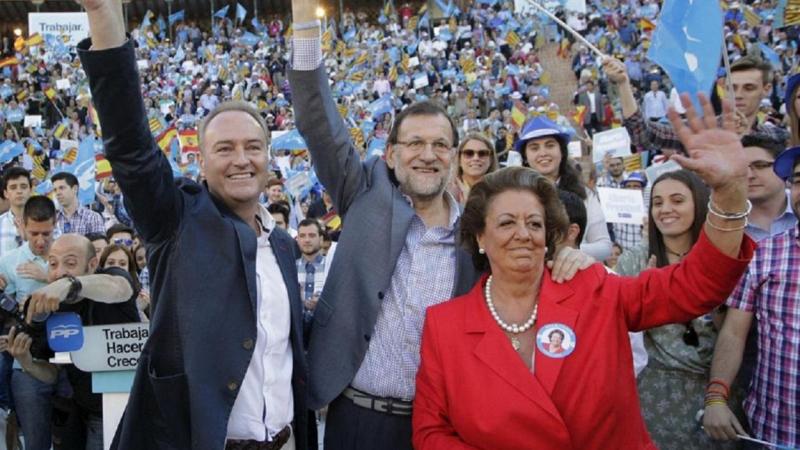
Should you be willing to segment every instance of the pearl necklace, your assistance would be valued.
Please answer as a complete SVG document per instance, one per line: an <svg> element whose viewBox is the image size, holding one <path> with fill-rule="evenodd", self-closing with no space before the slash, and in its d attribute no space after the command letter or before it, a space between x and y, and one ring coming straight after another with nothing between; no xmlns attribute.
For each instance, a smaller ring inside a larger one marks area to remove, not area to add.
<svg viewBox="0 0 800 450"><path fill-rule="evenodd" d="M501 319L494 305L491 293L492 276L489 276L486 283L485 290L485 299L490 313L498 325L504 330L513 334L520 334L530 329L535 323L538 311L538 301L534 306L531 316L524 324L520 325L507 323ZM512 335L511 340L513 348L518 351L521 345L518 337Z"/></svg>

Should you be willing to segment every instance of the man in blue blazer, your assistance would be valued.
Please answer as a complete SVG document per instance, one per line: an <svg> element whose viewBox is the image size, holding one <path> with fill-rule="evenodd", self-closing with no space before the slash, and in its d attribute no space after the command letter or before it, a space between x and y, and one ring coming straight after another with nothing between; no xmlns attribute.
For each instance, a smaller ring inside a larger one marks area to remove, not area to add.
<svg viewBox="0 0 800 450"><path fill-rule="evenodd" d="M321 62L319 21L315 19L316 0L293 0L293 69L289 74L297 126L309 147L315 169L343 221L337 251L315 310L308 352L310 408L317 409L329 404L324 440L326 450L411 450L411 402L414 397L422 326L426 308L469 291L479 277L468 253L458 245L459 206L445 188L457 157L458 135L454 122L438 104L427 102L413 104L398 114L388 138L385 159L372 158L362 163L330 93L328 75ZM586 260L576 251L564 265L573 272Z"/></svg>
<svg viewBox="0 0 800 450"><path fill-rule="evenodd" d="M79 44L80 58L88 77L102 128L106 154L138 232L147 243L152 291L152 319L149 339L141 355L127 407L111 447L117 449L306 449L307 419L304 354L302 344L302 305L298 288L293 240L277 226L258 200L267 182L268 130L255 108L237 101L221 105L207 116L199 131L203 171L207 181L203 185L184 180L175 184L169 162L152 139L141 95L133 44L126 38L120 0L82 0L89 17L91 40Z"/></svg>

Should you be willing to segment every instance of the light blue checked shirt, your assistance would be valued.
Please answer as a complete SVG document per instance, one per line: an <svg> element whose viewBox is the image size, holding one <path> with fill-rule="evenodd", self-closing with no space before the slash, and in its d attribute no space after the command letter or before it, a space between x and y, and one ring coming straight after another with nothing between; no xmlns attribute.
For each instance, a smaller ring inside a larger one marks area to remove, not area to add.
<svg viewBox="0 0 800 450"><path fill-rule="evenodd" d="M351 385L356 389L380 397L388 397L411 401L415 394L415 379L420 361L420 342L426 308L444 302L452 297L455 283L456 251L456 224L460 214L459 207L450 194L445 194L450 208L448 226L427 228L419 216L414 215L385 297L382 301L375 327L365 358Z"/></svg>
<svg viewBox="0 0 800 450"><path fill-rule="evenodd" d="M20 247L9 252L0 257L0 273L8 283L5 289L6 294L13 295L18 302L24 301L35 290L47 284L30 278L23 277L17 274L16 270L18 266L27 262L33 262L43 268L46 272L48 268L46 260L40 256L34 255L30 248L30 245L26 243Z"/></svg>

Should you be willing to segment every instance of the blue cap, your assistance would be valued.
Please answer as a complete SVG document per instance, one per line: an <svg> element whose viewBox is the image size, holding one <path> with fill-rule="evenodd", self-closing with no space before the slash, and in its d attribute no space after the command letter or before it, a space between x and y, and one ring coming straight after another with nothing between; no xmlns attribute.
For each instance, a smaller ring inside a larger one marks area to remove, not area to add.
<svg viewBox="0 0 800 450"><path fill-rule="evenodd" d="M622 186L625 187L628 183L633 182L640 182L643 188L647 185L647 180L645 174L639 171L635 171L628 175L622 183Z"/></svg>
<svg viewBox="0 0 800 450"><path fill-rule="evenodd" d="M564 131L560 126L548 119L543 117L536 117L526 123L523 127L518 139L513 146L516 151L521 152L528 141L535 139L546 137L554 137L565 146L570 142L570 135Z"/></svg>
<svg viewBox="0 0 800 450"><path fill-rule="evenodd" d="M786 86L784 102L785 102L787 114L789 110L790 106L793 102L793 97L796 97L797 94L794 92L800 82L800 72L789 77L786 82Z"/></svg>
<svg viewBox="0 0 800 450"><path fill-rule="evenodd" d="M780 153L774 162L773 169L776 174L782 179L786 180L791 177L798 158L800 158L800 146L796 146L787 149Z"/></svg>

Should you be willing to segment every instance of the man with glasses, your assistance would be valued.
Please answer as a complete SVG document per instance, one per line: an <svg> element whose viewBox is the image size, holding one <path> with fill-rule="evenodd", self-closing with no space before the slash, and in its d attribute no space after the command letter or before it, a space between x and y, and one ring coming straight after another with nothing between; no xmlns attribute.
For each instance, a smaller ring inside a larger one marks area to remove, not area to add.
<svg viewBox="0 0 800 450"><path fill-rule="evenodd" d="M324 442L326 450L411 449L411 416L423 321L426 308L467 292L479 277L467 252L457 245L459 206L446 189L456 156L458 137L456 124L438 104L430 102L414 103L398 114L387 140L385 159L372 158L362 163L334 102L322 60L320 24L315 15L317 0L293 0L294 37L293 68L289 73L298 128L308 145L319 178L329 193L344 223L329 276L315 309L308 354L310 407L317 410L329 404ZM576 271L582 261L577 251L570 252L569 266Z"/></svg>
<svg viewBox="0 0 800 450"><path fill-rule="evenodd" d="M800 446L800 410L797 406L800 395L800 381L797 376L800 371L800 295L800 244L798 227L794 226L784 232L762 240L748 269L728 301L729 309L716 343L707 392L704 425L707 433L715 439L732 440L739 434L745 434L745 430L732 412L728 402L730 387L739 371L749 330L754 317L758 320L758 348L757 363L744 405L752 437L790 448ZM782 152L773 163L774 174L791 183L789 204L795 216L800 216L800 147L793 147ZM759 166L751 162L751 172ZM755 180L751 174L750 185Z"/></svg>
<svg viewBox="0 0 800 450"><path fill-rule="evenodd" d="M132 251L135 233L133 229L122 224L116 224L109 228L106 234L109 243L123 246Z"/></svg>
<svg viewBox="0 0 800 450"><path fill-rule="evenodd" d="M104 221L101 215L87 208L81 206L78 198L79 186L79 182L76 176L70 173L64 172L60 172L53 175L51 179L58 203L61 207L58 211L56 217L56 223L58 235L74 233L84 235L91 233L101 233L105 232Z"/></svg>

